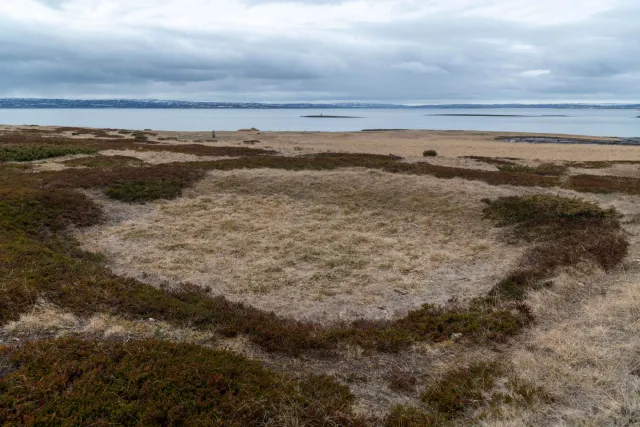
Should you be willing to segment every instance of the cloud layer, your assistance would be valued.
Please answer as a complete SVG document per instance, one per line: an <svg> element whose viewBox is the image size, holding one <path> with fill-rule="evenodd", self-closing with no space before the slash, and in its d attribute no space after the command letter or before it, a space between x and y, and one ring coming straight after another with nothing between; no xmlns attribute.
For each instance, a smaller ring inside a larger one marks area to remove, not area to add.
<svg viewBox="0 0 640 427"><path fill-rule="evenodd" d="M120 97L249 101L377 101L390 102L637 101L640 97L640 47L637 25L640 20L640 4L635 0L580 0L505 0L50 0L25 0L0 2L0 97Z"/></svg>

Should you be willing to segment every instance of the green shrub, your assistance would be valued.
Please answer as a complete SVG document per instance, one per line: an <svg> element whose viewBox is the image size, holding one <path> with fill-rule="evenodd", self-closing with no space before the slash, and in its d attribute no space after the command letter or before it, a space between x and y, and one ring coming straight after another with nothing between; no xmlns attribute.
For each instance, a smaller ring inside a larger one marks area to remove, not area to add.
<svg viewBox="0 0 640 427"><path fill-rule="evenodd" d="M544 163L537 166L527 166L519 164L511 163L504 163L496 166L500 171L507 172L521 172L534 174L539 175L553 175L557 176L564 175L568 168L567 166L550 163Z"/></svg>
<svg viewBox="0 0 640 427"><path fill-rule="evenodd" d="M522 232L528 229L536 228L536 235L541 227L549 231L582 228L587 225L602 225L609 224L618 229L617 220L620 216L614 209L604 210L596 204L576 198L569 198L551 195L534 195L519 197L503 197L491 202L490 200L484 211L484 217L497 221L500 226L511 225L517 225Z"/></svg>
<svg viewBox="0 0 640 427"><path fill-rule="evenodd" d="M503 185L552 187L561 185L560 180L556 177L539 175L522 172L513 172L491 171L435 165L426 162L410 163L394 162L381 166L381 169L393 173L403 173L421 175L431 175L436 177L445 179L460 178L470 180L486 182L491 185Z"/></svg>
<svg viewBox="0 0 640 427"><path fill-rule="evenodd" d="M181 193L184 186L183 182L175 180L147 179L145 180L140 180L126 181L112 184L106 188L105 193L110 198L126 202L135 202L140 203L160 199L172 199L178 197Z"/></svg>
<svg viewBox="0 0 640 427"><path fill-rule="evenodd" d="M3 146L0 146L0 162L7 162L11 161L20 162L31 161L56 157L75 154L90 154L94 152L94 150L84 148L68 146L37 146L15 145L7 145Z"/></svg>
<svg viewBox="0 0 640 427"><path fill-rule="evenodd" d="M416 310L409 312L405 317L392 321L368 321L362 320L354 322L350 328L333 331L334 335L343 340L347 340L364 348L369 348L386 352L396 352L407 347L416 342L424 341L439 342L449 340L453 334L461 334L468 339L479 341L499 341L518 333L530 320L524 314L484 304L479 300L474 302L468 307L438 307L427 304Z"/></svg>
<svg viewBox="0 0 640 427"><path fill-rule="evenodd" d="M552 275L558 267L573 266L583 262L591 262L607 270L618 266L627 254L629 244L622 232L619 221L620 214L613 209L602 209L596 204L579 199L548 195L535 195L520 197L505 197L492 201L487 201L488 205L484 210L485 217L494 220L501 226L513 226L513 232L517 238L538 242L526 252L521 262L521 267L494 286L489 298L501 297L513 300L523 300L527 289L537 288L547 284L546 280Z"/></svg>
<svg viewBox="0 0 640 427"><path fill-rule="evenodd" d="M126 156L109 156L97 155L95 156L78 158L65 161L64 164L73 167L83 167L103 169L107 169L119 167L141 166L145 163L138 158Z"/></svg>
<svg viewBox="0 0 640 427"><path fill-rule="evenodd" d="M640 194L640 179L628 177L605 176L583 175L575 175L570 177L566 187L580 192L603 193L613 193L617 192L631 194Z"/></svg>
<svg viewBox="0 0 640 427"><path fill-rule="evenodd" d="M353 397L346 387L325 376L309 378L300 382L268 370L257 363L225 351L217 351L195 345L149 340L124 343L112 341L86 341L75 339L30 342L19 348L0 348L0 357L5 367L0 378L0 420L7 424L60 425L209 425L242 426L286 423L291 422L302 425L319 426L331 423L342 425L363 425L349 410ZM286 422L284 417L293 417Z"/></svg>
<svg viewBox="0 0 640 427"><path fill-rule="evenodd" d="M435 157L437 156L437 152L434 150L427 150L423 152L423 156L426 157Z"/></svg>
<svg viewBox="0 0 640 427"><path fill-rule="evenodd" d="M499 364L493 363L479 362L467 367L459 368L448 372L441 380L427 388L421 396L422 401L432 408L434 412L440 414L445 418L453 418L469 408L480 405L484 399L483 394L494 388L496 377L502 374Z"/></svg>

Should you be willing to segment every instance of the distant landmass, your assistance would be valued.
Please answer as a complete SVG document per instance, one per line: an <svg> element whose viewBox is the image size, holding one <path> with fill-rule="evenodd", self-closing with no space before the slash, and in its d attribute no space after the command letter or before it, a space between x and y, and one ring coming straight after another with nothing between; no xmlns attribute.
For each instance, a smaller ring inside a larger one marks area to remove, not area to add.
<svg viewBox="0 0 640 427"><path fill-rule="evenodd" d="M335 118L348 119L361 118L363 117L353 116L331 115L327 115L321 114L319 115L310 115L300 116L303 118Z"/></svg>
<svg viewBox="0 0 640 427"><path fill-rule="evenodd" d="M527 115L503 114L467 114L454 113L450 114L431 114L427 116L434 116L457 117L569 117L566 115L541 115L537 116Z"/></svg>
<svg viewBox="0 0 640 427"><path fill-rule="evenodd" d="M143 109L355 109L378 108L441 109L447 108L458 109L517 108L594 109L640 109L640 104L516 104L448 104L410 105L367 103L271 103L229 102L189 101L122 99L100 100L62 99L13 98L0 99L0 108L29 108L48 109L71 108L94 109L122 108Z"/></svg>

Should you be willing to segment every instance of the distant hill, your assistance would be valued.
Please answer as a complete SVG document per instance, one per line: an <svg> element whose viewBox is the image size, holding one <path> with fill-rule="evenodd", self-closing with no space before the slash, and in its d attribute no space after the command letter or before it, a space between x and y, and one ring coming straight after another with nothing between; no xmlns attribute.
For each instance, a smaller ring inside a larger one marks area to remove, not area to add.
<svg viewBox="0 0 640 427"><path fill-rule="evenodd" d="M469 108L537 108L546 109L550 108L563 109L640 109L640 104L473 104L407 105L370 103L262 103L238 102L177 101L167 100L148 100L126 99L96 100L68 99L7 98L0 99L0 108L39 108L43 109L66 108L100 109L113 108L158 109L289 109L351 109L384 108L438 109L449 108L454 109Z"/></svg>

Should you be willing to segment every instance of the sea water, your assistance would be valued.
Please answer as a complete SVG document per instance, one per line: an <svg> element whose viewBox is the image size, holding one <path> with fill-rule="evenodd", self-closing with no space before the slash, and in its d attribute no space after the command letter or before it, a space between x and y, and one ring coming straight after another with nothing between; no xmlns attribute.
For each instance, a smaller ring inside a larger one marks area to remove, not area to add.
<svg viewBox="0 0 640 427"><path fill-rule="evenodd" d="M49 125L129 129L151 129L185 131L235 130L254 127L264 131L359 131L365 129L402 129L500 131L571 134L599 136L640 137L640 111L627 109L574 109L518 108L428 109L394 108L390 109L0 109L0 124L29 125ZM355 118L305 118L311 115L336 116L358 116ZM469 116L484 114L489 116Z"/></svg>

